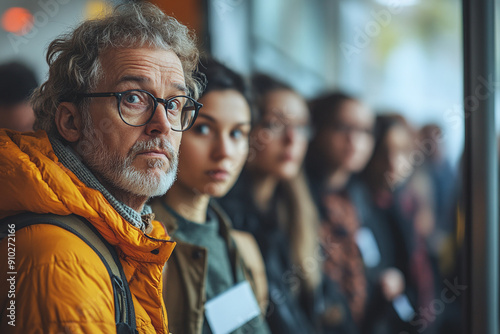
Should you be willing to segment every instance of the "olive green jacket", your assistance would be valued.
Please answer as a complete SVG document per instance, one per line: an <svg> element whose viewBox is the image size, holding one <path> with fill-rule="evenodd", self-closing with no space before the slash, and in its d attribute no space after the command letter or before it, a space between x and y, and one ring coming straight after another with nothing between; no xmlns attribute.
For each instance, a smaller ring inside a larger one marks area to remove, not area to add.
<svg viewBox="0 0 500 334"><path fill-rule="evenodd" d="M204 320L204 305L206 301L206 294L205 290L208 262L206 249L200 246L181 241L177 241L176 247L163 271L163 296L168 313L169 329L173 334L201 334ZM267 281L265 277L265 269L258 246L252 236L245 232L231 230L229 219L216 202L211 201L210 206L215 213L220 223L220 235L225 239L228 246L230 261L234 276L240 281L247 280L252 287L262 310L265 310L267 303ZM177 228L177 219L165 208L160 199L156 199L150 204L155 215L155 219L163 223L169 234L175 239L175 232ZM245 260L250 261L250 268L246 265L237 247L245 247L245 253L254 254L251 259L245 254ZM266 323L253 333L269 333Z"/></svg>

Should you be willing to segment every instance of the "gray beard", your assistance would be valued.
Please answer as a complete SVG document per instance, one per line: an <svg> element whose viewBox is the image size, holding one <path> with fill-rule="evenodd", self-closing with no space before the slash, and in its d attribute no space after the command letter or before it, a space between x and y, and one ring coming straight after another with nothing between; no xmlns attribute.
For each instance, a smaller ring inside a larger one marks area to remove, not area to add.
<svg viewBox="0 0 500 334"><path fill-rule="evenodd" d="M126 157L119 156L118 152L110 150L105 146L100 135L90 126L86 126L83 132L83 140L87 143L79 146L82 148L79 152L84 162L87 166L97 177L102 179L112 186L120 190L133 195L138 196L152 197L164 195L170 188L176 179L178 163L178 155L170 143L166 140L157 137L147 141L136 142L129 151ZM147 162L149 168L144 171L138 170L132 166L133 160L139 152L151 149L161 149L170 153L171 159L168 170L165 172L156 170L163 168L166 162L159 159L151 159Z"/></svg>

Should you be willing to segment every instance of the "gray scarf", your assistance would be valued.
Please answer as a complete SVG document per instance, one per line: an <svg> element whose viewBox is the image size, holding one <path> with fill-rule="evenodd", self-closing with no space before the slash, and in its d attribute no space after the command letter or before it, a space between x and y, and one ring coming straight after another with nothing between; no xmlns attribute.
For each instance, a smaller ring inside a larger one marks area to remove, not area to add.
<svg viewBox="0 0 500 334"><path fill-rule="evenodd" d="M72 148L64 144L56 138L48 136L53 148L53 149L60 162L77 176L87 187L100 191L113 208L126 220L136 227L140 229L144 232L146 227L142 219L141 214L151 216L152 211L150 206L144 205L142 213L140 214L125 204L119 201L107 190L104 187L84 164Z"/></svg>

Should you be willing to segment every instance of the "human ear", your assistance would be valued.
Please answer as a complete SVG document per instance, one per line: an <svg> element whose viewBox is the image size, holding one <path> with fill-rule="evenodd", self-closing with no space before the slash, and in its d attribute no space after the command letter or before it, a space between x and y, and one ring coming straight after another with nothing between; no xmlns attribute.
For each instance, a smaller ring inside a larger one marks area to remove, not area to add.
<svg viewBox="0 0 500 334"><path fill-rule="evenodd" d="M69 142L74 142L78 141L81 135L82 129L81 118L77 108L73 103L67 102L61 102L56 111L55 117L55 121L58 131L63 138Z"/></svg>

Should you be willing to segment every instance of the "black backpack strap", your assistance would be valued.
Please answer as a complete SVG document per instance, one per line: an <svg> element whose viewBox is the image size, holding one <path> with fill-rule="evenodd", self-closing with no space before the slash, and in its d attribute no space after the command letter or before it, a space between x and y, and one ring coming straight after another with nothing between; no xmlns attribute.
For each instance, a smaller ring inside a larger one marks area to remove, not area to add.
<svg viewBox="0 0 500 334"><path fill-rule="evenodd" d="M16 231L28 226L36 224L51 224L67 230L82 239L100 258L107 270L111 280L114 295L115 311L115 321L118 334L133 333L137 333L135 314L131 293L121 263L115 250L102 236L85 218L75 215L62 216L53 214L46 214L25 213L2 219L0 226L0 240L6 236L6 229L9 224L14 224Z"/></svg>

